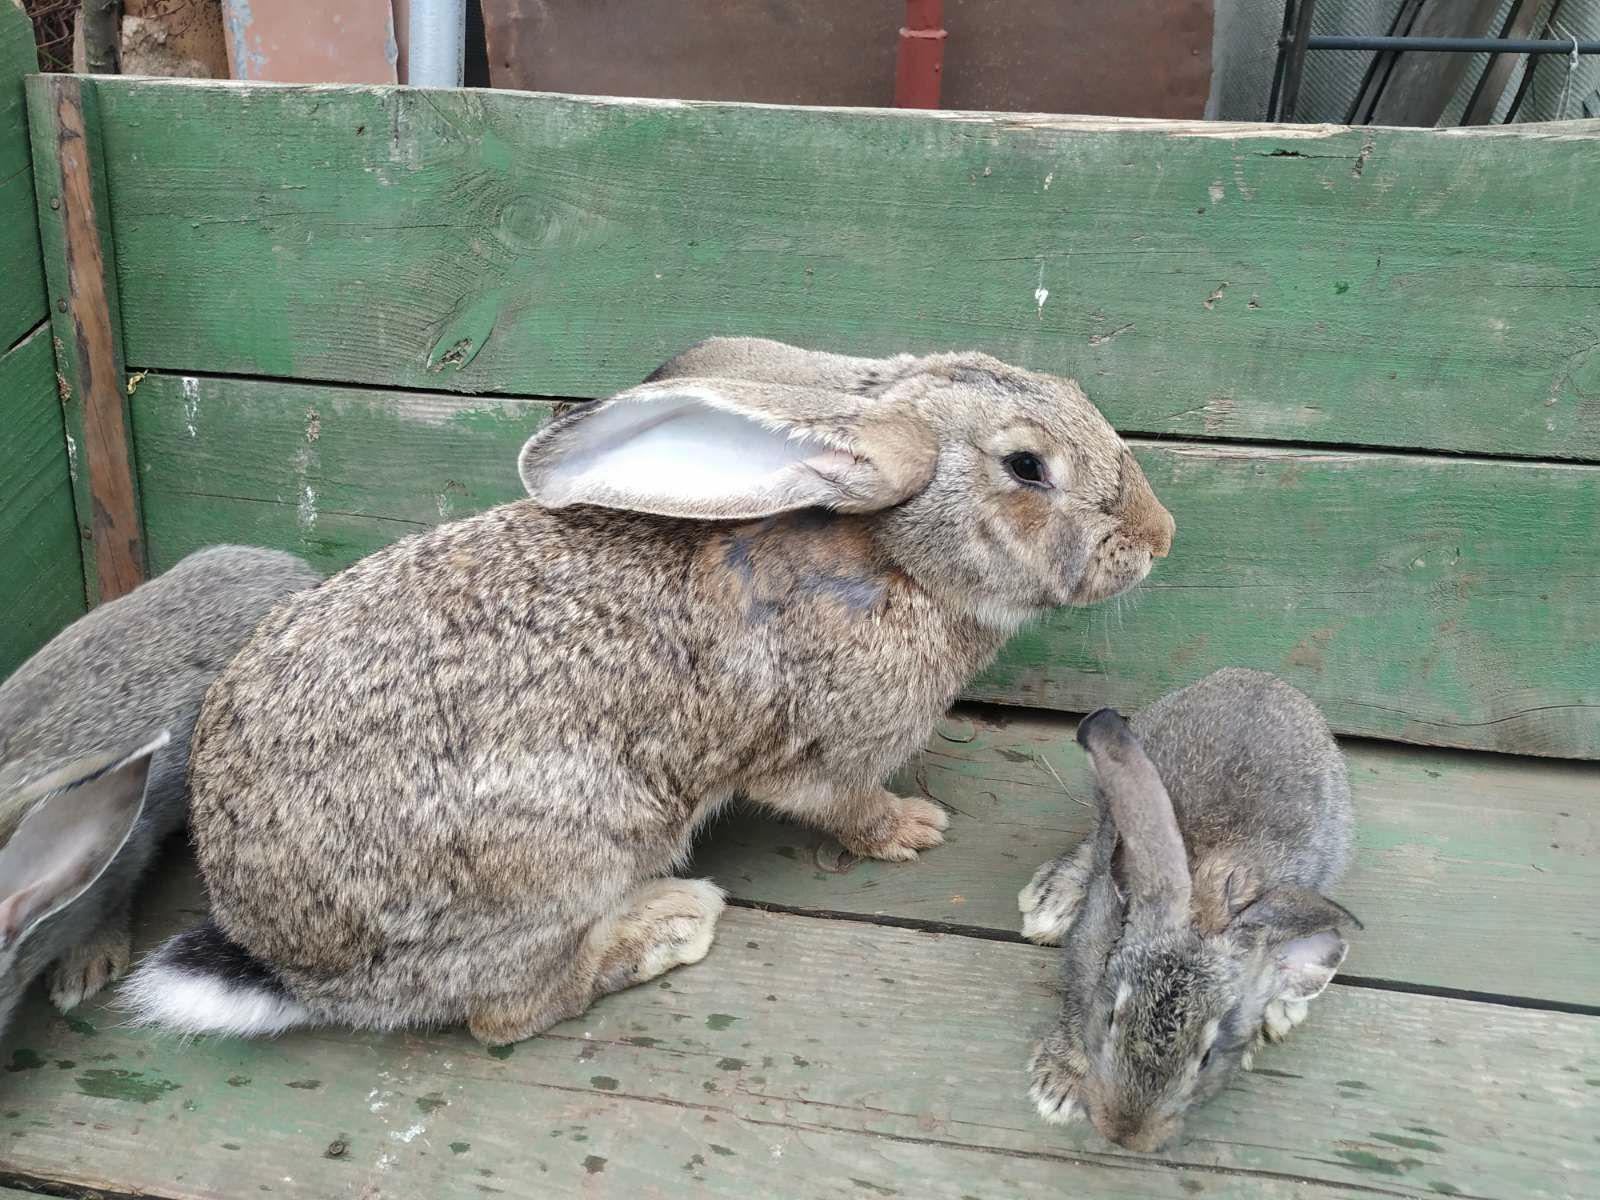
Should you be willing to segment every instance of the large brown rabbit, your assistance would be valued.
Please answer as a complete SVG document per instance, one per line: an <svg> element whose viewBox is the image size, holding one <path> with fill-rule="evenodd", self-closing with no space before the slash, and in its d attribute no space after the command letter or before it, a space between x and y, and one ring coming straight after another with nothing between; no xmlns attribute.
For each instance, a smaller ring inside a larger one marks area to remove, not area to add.
<svg viewBox="0 0 1600 1200"><path fill-rule="evenodd" d="M1174 528L1126 447L1076 385L970 353L867 361L738 338L705 342L666 364L642 386L559 417L526 445L519 466L530 497L404 540L362 561L274 614L209 693L192 747L193 822L214 919L169 941L137 972L127 991L138 1016L189 1032L265 1033L321 1021L377 1028L462 1021L491 1045L528 1037L586 1009L596 998L705 956L724 897L710 881L672 878L698 826L736 793L831 832L857 854L899 861L940 843L947 819L939 805L885 791L886 775L918 748L961 688L1021 623L1055 606L1092 604L1131 588L1168 549Z"/></svg>

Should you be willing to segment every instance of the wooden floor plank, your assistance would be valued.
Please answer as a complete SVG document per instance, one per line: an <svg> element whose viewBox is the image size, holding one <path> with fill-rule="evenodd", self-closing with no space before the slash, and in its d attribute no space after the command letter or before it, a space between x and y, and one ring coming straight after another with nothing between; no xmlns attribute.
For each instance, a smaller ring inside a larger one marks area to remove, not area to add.
<svg viewBox="0 0 1600 1200"><path fill-rule="evenodd" d="M1356 935L1344 972L1420 986L1600 1006L1600 767L1352 741L1345 746L1358 813L1358 862L1338 894L1369 926ZM1015 896L1041 862L1074 844L1091 826L1092 783L1069 718L967 706L941 724L925 750L893 782L902 793L930 795L952 812L946 845L907 865L843 861L837 844L817 832L752 813L731 814L702 836L694 865L742 898L810 909L892 917L1015 933L1020 928Z"/></svg>
<svg viewBox="0 0 1600 1200"><path fill-rule="evenodd" d="M1595 284L1591 231L1600 223L1600 135L1590 123L1484 131L1251 127L996 114L791 109L476 92L100 79L129 364L140 367L534 395L589 396L635 382L669 354L712 333L752 333L860 353L973 347L1081 378L1119 427L1154 434L1429 448L1543 457L1600 458L1600 357L1583 290Z"/></svg>
<svg viewBox="0 0 1600 1200"><path fill-rule="evenodd" d="M1600 1078L1600 1019L1338 987L1316 1003L1310 1022L1190 1122L1187 1140L1161 1159L1116 1152L1090 1132L1043 1126L1024 1098L1024 1064L1034 1032L1052 1018L1055 954L1038 948L733 909L707 962L612 998L545 1037L487 1054L459 1032L368 1037L323 1030L252 1043L207 1038L193 1044L118 1028L115 1014L98 1005L65 1019L35 1005L23 1015L0 1085L0 1173L182 1198L256 1195L398 1197L625 1195L924 1196L1289 1197L1446 1194L1528 1200L1579 1195L1600 1167L1592 1119Z"/></svg>
<svg viewBox="0 0 1600 1200"><path fill-rule="evenodd" d="M974 697L1082 712L1107 704L1134 708L1223 664L1276 670L1314 697L1341 733L1573 757L1600 757L1600 466L1477 461L1389 454L1331 453L1145 442L1135 450L1179 527L1172 553L1131 598L1097 608L1065 610L1021 632L972 688ZM517 451L549 411L536 403L262 381L149 376L133 398L133 423L152 569L162 569L200 545L231 539L291 549L330 571L411 531L521 494L514 469ZM1393 534L1374 539L1374 522Z"/></svg>

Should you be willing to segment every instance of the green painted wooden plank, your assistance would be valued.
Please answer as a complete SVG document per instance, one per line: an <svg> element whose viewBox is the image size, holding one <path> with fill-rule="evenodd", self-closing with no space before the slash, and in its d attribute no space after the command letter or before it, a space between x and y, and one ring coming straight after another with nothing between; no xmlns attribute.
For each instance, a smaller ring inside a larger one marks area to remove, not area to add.
<svg viewBox="0 0 1600 1200"><path fill-rule="evenodd" d="M1419 743L1571 757L1600 758L1600 468L1416 456L1140 443L1135 450L1156 492L1175 515L1179 531L1170 560L1160 565L1131 603L1055 615L1015 637L972 695L1083 712L1103 704L1135 707L1222 664L1275 670L1318 700L1336 730Z"/></svg>
<svg viewBox="0 0 1600 1200"><path fill-rule="evenodd" d="M0 3L0 270L6 282L0 289L0 355L12 346L46 315L46 296L35 210L23 76L38 70L32 22L14 3Z"/></svg>
<svg viewBox="0 0 1600 1200"><path fill-rule="evenodd" d="M516 449L549 417L552 406L544 402L385 392L352 388L153 375L140 380L132 400L133 430L152 572L163 571L197 544L229 540L292 548L321 570L331 572L407 534L523 495L515 470Z"/></svg>
<svg viewBox="0 0 1600 1200"><path fill-rule="evenodd" d="M320 1030L252 1043L207 1038L195 1044L120 1028L116 1011L94 1006L65 1020L34 1006L21 1018L0 1092L5 1169L128 1192L236 1198L259 1190L309 1196L478 1196L486 1186L510 1195L917 1196L1299 1196L1458 1194L1526 1200L1581 1194L1600 1165L1591 1119L1600 1064L1600 1020L1337 986L1316 1003L1310 1022L1191 1122L1185 1142L1160 1159L1114 1151L1090 1132L1042 1125L1026 1100L1024 1066L1034 1034L1053 1017L1055 954L1044 949L730 909L706 962L615 997L548 1035L490 1055L457 1031L372 1037Z"/></svg>
<svg viewBox="0 0 1600 1200"><path fill-rule="evenodd" d="M1591 765L1351 741L1345 745L1358 812L1358 857L1337 896L1368 924L1353 940L1345 973L1414 986L1582 1005L1600 1003L1600 921L1593 899L1600 894L1600 770ZM1016 896L1040 863L1075 844L1092 826L1092 782L1070 718L967 706L943 722L926 747L891 783L905 795L930 795L952 813L946 845L908 866L847 859L834 841L815 831L751 812L731 814L703 835L692 870L707 873L742 899L812 910L879 916L1017 935Z"/></svg>
<svg viewBox="0 0 1600 1200"><path fill-rule="evenodd" d="M976 346L1030 366L1077 375L1119 428L1147 433L1445 449L1526 456L1600 458L1600 361L1588 300L1597 279L1591 233L1600 223L1600 122L1488 131L1294 128L629 101L508 93L100 80L129 361L135 367L586 398L635 382L669 353L713 333L757 333L832 348L873 352Z"/></svg>
<svg viewBox="0 0 1600 1200"><path fill-rule="evenodd" d="M0 614L0 679L5 677L53 635L84 611L81 555L73 513L68 454L58 397L49 327L43 327L11 351L0 356L0 562Z"/></svg>
<svg viewBox="0 0 1600 1200"><path fill-rule="evenodd" d="M1280 672L1317 699L1340 732L1442 744L1569 756L1600 756L1600 467L1424 457L1145 443L1136 446L1145 470L1179 524L1172 554L1132 598L1095 609L1066 611L1018 636L973 690L975 696L1082 712L1107 703L1133 708L1220 665L1253 665ZM150 376L132 402L153 570L163 569L200 544L234 538L293 549L330 571L414 529L518 495L515 452L547 411L536 402L461 398L270 382Z"/></svg>

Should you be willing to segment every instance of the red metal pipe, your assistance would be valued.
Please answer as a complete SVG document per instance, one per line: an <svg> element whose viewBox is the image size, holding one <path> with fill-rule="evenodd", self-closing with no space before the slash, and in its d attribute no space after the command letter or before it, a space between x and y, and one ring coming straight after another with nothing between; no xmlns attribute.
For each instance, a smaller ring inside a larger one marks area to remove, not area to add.
<svg viewBox="0 0 1600 1200"><path fill-rule="evenodd" d="M935 109L940 108L940 91L946 31L942 26L943 0L906 0L906 25L899 30L895 100L896 107Z"/></svg>

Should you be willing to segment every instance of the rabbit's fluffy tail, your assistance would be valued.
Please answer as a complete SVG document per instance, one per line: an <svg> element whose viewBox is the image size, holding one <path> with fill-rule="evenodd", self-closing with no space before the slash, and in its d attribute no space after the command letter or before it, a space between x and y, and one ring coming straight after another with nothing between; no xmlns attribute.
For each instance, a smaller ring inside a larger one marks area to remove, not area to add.
<svg viewBox="0 0 1600 1200"><path fill-rule="evenodd" d="M214 1034L241 1036L274 1035L314 1021L308 1010L294 998L276 972L229 939L210 919L169 939L143 961L120 989L120 1006L129 1010L134 1024L160 1026L185 1035Z"/></svg>

